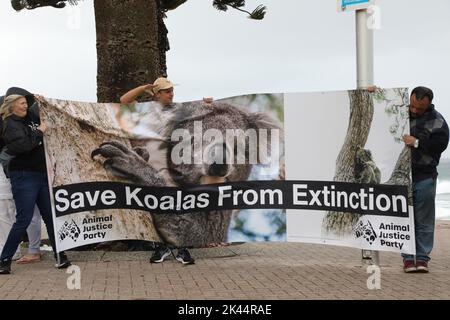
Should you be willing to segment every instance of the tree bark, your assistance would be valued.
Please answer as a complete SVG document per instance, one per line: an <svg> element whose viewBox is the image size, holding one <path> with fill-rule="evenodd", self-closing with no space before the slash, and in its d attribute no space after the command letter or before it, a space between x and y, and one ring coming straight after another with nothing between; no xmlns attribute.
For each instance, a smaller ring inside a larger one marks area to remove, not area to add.
<svg viewBox="0 0 450 320"><path fill-rule="evenodd" d="M49 183L52 187L86 182L105 181L123 181L104 170L103 165L91 159L91 151L97 148L102 142L116 140L130 147L129 137L121 129L112 109L104 105L79 102L70 102L52 99L48 99L40 104L41 119L48 125L49 129L45 134L45 146L47 161L47 168ZM160 241L159 237L155 229L151 215L145 211L121 209L115 209L114 214L115 223L113 230L119 234L128 235L133 239ZM103 217L111 215L111 210L96 210L98 211L86 212L88 216ZM81 223L83 215L74 215L74 219Z"/></svg>
<svg viewBox="0 0 450 320"><path fill-rule="evenodd" d="M94 3L96 24L98 68L97 75L97 92L98 102L118 102L121 95L133 88L146 83L152 83L158 76L166 76L166 52L169 48L166 28L163 21L163 13L160 9L160 0L95 0Z"/></svg>
<svg viewBox="0 0 450 320"><path fill-rule="evenodd" d="M384 184L393 185L403 185L408 187L408 201L410 206L414 205L413 204L412 184L411 175L411 150L409 146L405 146L400 154L395 167L393 171L389 180Z"/></svg>
<svg viewBox="0 0 450 320"><path fill-rule="evenodd" d="M357 150L364 147L367 141L373 117L374 109L373 101L369 92L365 90L349 91L350 105L350 117L346 137L344 143L336 161L336 171L334 181L341 182L356 182L354 169L356 164L355 155ZM350 232L353 226L358 220L360 215L354 213L332 212L328 212L323 222L323 227L327 233L332 232L342 234Z"/></svg>

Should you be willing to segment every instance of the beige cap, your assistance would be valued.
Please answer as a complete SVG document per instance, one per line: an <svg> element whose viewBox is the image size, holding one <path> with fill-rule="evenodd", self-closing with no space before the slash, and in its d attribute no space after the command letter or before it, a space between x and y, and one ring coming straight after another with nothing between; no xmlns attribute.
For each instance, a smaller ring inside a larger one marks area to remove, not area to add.
<svg viewBox="0 0 450 320"><path fill-rule="evenodd" d="M155 94L161 90L170 89L168 88L173 88L173 83L166 78L162 77L161 77L157 79L156 79L154 83L153 82L154 88L153 86L153 91Z"/></svg>

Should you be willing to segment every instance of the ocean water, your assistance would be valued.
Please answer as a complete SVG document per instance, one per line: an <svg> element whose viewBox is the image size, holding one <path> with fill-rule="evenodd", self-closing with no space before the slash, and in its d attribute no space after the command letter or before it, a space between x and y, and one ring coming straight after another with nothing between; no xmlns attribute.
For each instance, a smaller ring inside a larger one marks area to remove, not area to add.
<svg viewBox="0 0 450 320"><path fill-rule="evenodd" d="M450 159L441 159L440 164L438 167L438 174L439 172L438 178L436 194L436 219L441 219L450 220Z"/></svg>

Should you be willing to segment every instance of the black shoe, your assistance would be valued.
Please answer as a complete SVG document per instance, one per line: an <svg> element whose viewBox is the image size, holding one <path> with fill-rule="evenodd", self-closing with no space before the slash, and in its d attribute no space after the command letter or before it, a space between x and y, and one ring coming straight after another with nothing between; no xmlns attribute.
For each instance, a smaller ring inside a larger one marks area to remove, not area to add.
<svg viewBox="0 0 450 320"><path fill-rule="evenodd" d="M195 261L191 256L188 250L184 248L178 250L178 253L175 259L186 265L193 264L195 264Z"/></svg>
<svg viewBox="0 0 450 320"><path fill-rule="evenodd" d="M151 257L150 259L150 263L159 263L163 262L165 258L169 256L171 254L171 250L169 248L163 247L158 247L154 252Z"/></svg>
<svg viewBox="0 0 450 320"><path fill-rule="evenodd" d="M55 268L61 269L65 269L69 267L71 264L71 263L68 258L64 252L59 253L60 260L59 258L59 264L57 259L57 263L55 264Z"/></svg>
<svg viewBox="0 0 450 320"><path fill-rule="evenodd" d="M10 274L11 272L11 266L12 260L10 259L4 259L0 261L0 274Z"/></svg>

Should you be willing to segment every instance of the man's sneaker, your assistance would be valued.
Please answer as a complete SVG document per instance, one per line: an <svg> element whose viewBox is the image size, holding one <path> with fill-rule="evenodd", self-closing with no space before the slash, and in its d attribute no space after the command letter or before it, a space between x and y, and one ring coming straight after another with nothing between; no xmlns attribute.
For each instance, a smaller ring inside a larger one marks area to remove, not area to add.
<svg viewBox="0 0 450 320"><path fill-rule="evenodd" d="M427 273L429 272L428 265L427 261L417 260L416 265L417 272L423 273Z"/></svg>
<svg viewBox="0 0 450 320"><path fill-rule="evenodd" d="M55 268L61 269L65 269L72 265L68 258L64 252L59 253L60 260L59 258L59 264L57 259L57 263L55 264Z"/></svg>
<svg viewBox="0 0 450 320"><path fill-rule="evenodd" d="M11 266L12 260L10 259L4 259L0 261L0 274L10 274L11 272Z"/></svg>
<svg viewBox="0 0 450 320"><path fill-rule="evenodd" d="M191 264L195 264L195 261L191 256L188 250L184 248L178 250L178 253L175 259L186 265Z"/></svg>
<svg viewBox="0 0 450 320"><path fill-rule="evenodd" d="M416 272L417 270L413 260L404 260L404 264L403 269L405 273L407 273Z"/></svg>
<svg viewBox="0 0 450 320"><path fill-rule="evenodd" d="M169 256L171 254L171 250L169 248L165 247L158 247L154 252L151 257L150 259L150 263L159 263L163 262L165 258Z"/></svg>

